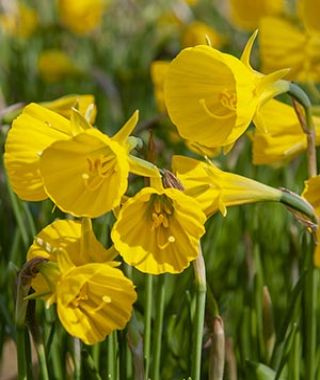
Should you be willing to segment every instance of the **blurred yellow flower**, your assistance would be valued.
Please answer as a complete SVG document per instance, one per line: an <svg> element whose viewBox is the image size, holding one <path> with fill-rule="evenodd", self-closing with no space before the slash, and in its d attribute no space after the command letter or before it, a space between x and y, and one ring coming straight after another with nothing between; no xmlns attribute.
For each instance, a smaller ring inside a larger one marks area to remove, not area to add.
<svg viewBox="0 0 320 380"><path fill-rule="evenodd" d="M262 17L276 15L283 13L285 6L285 0L230 0L230 20L235 26L239 28L248 31L252 31L259 27L259 22Z"/></svg>
<svg viewBox="0 0 320 380"><path fill-rule="evenodd" d="M153 61L151 64L151 69L150 67L151 74L151 78L153 83L154 89L155 98L157 106L160 112L165 113L166 113L166 109L164 97L164 86L165 78L169 65L170 62L166 61L162 61L158 60L160 61Z"/></svg>
<svg viewBox="0 0 320 380"><path fill-rule="evenodd" d="M206 154L211 150L216 153L216 148L224 146L227 150L241 136L248 127L253 118L257 116L259 109L266 101L279 94L288 90L289 83L281 79L285 76L288 70L281 70L266 76L252 69L249 62L252 48L256 34L254 34L248 42L240 60L231 55L223 53L209 46L202 45L182 50L170 64L165 81L165 99L168 112L171 119L176 126L180 135L204 150Z"/></svg>
<svg viewBox="0 0 320 380"><path fill-rule="evenodd" d="M36 291L34 296L44 298L48 307L53 303L57 303L57 310L60 321L69 334L81 339L85 344L94 344L102 340L114 330L124 328L131 315L132 305L136 299L136 294L132 282L124 276L120 270L115 268L117 263L110 261L114 255L102 247L93 234L90 221L86 220L82 225L78 222L62 220L55 222L40 232L28 253L28 259L35 257L45 257L49 262L41 264L40 271L32 282L32 286Z"/></svg>
<svg viewBox="0 0 320 380"><path fill-rule="evenodd" d="M115 248L127 263L146 273L157 274L166 272L171 273L178 273L182 271L198 256L200 238L205 233L204 224L206 218L196 201L186 195L182 191L172 188L159 190L149 187L143 189L124 204L119 213L118 218L113 228L111 235Z"/></svg>
<svg viewBox="0 0 320 380"><path fill-rule="evenodd" d="M299 3L302 13L302 17L304 25L307 30L312 33L320 33L320 27L319 23L320 15L320 11L319 2L316 0L303 0L299 2Z"/></svg>
<svg viewBox="0 0 320 380"><path fill-rule="evenodd" d="M288 161L307 149L307 141L305 133L303 131L293 107L275 100L270 100L260 109L260 118L254 122L258 127L253 136L253 163L257 165L266 164L277 164ZM320 117L313 117L314 123L316 127L316 145L320 144Z"/></svg>
<svg viewBox="0 0 320 380"><path fill-rule="evenodd" d="M281 197L281 191L245 177L231 173L225 172L219 169L212 163L199 161L191 158L180 156L174 156L172 163L173 170L185 188L185 193L196 200L200 204L202 209L208 217L219 211L225 216L227 212L227 207L263 201L279 201Z"/></svg>
<svg viewBox="0 0 320 380"><path fill-rule="evenodd" d="M194 6L198 4L199 0L185 0L186 3L190 6Z"/></svg>
<svg viewBox="0 0 320 380"><path fill-rule="evenodd" d="M56 140L64 140L85 129L85 122L81 126L80 117L75 116L69 120L59 114L37 104L32 103L26 106L21 114L14 121L10 130L9 130L5 146L4 162L11 186L21 199L31 201L39 201L47 198L40 172L39 161L43 151ZM73 110L72 113L78 115L77 111ZM84 102L78 100L79 104Z"/></svg>
<svg viewBox="0 0 320 380"><path fill-rule="evenodd" d="M288 79L304 82L311 81L319 82L320 78L320 36L316 34L309 34L292 22L283 19L267 17L261 20L259 31L260 52L262 64L262 71L267 73L284 68L292 68L288 74Z"/></svg>
<svg viewBox="0 0 320 380"><path fill-rule="evenodd" d="M318 219L320 219L320 175L309 178L305 183L305 187L302 196L314 207L316 215L318 216ZM316 236L317 242L314 253L314 264L318 267L320 267L320 229L319 224L316 232Z"/></svg>
<svg viewBox="0 0 320 380"><path fill-rule="evenodd" d="M59 14L62 24L67 28L74 33L81 35L87 34L91 32L101 25L102 19L103 14L107 6L107 0L58 0Z"/></svg>
<svg viewBox="0 0 320 380"><path fill-rule="evenodd" d="M19 37L23 38L27 38L31 36L36 29L38 25L38 15L36 11L25 4L21 2L17 2L19 3L7 12L0 15L0 25L2 30L6 33L10 35Z"/></svg>
<svg viewBox="0 0 320 380"><path fill-rule="evenodd" d="M314 208L317 215L320 217L320 175L317 176L313 177L312 177L306 181L305 182L305 187L302 196L310 202Z"/></svg>
<svg viewBox="0 0 320 380"><path fill-rule="evenodd" d="M186 25L183 31L182 36L182 47L190 47L207 43L208 38L211 46L219 50L224 44L225 40L218 32L208 25L202 22L198 21L194 21Z"/></svg>
<svg viewBox="0 0 320 380"><path fill-rule="evenodd" d="M40 75L42 79L49 83L54 82L60 81L68 77L78 75L81 71L69 56L61 50L57 49L49 49L41 52L38 62L38 67Z"/></svg>

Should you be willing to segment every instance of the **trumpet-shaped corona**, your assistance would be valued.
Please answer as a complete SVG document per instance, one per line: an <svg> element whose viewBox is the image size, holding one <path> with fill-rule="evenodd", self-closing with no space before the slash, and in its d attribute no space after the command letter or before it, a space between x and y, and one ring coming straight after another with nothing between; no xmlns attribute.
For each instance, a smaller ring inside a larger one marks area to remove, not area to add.
<svg viewBox="0 0 320 380"><path fill-rule="evenodd" d="M166 272L177 273L183 271L199 254L199 241L205 230L203 226L206 218L196 201L176 189L167 189L157 190L153 188L145 188L127 201L121 209L111 235L116 249L127 263L146 273L157 274Z"/></svg>
<svg viewBox="0 0 320 380"><path fill-rule="evenodd" d="M82 223L74 221L60 220L53 223L45 228L36 236L35 240L28 253L29 260L35 257L44 257L49 261L41 265L38 275L32 281L32 286L36 292L33 296L45 298L48 307L55 302L60 321L69 334L78 338L87 344L93 344L103 340L112 330L124 328L131 315L133 302L137 299L132 282L124 276L122 272L114 266L118 264L110 260L114 258L114 249L106 250L96 239L93 233L90 220L84 219Z"/></svg>
<svg viewBox="0 0 320 380"><path fill-rule="evenodd" d="M120 203L121 198L127 189L127 180L129 172L129 165L125 148L93 127L91 130L80 133L68 140L60 140L53 143L43 152L40 161L40 168L46 193L61 210L79 216L97 217L109 211Z"/></svg>
<svg viewBox="0 0 320 380"><path fill-rule="evenodd" d="M5 146L4 162L10 182L14 190L22 200L37 201L46 199L47 195L44 188L39 166L39 161L43 151L55 141L68 139L74 134L83 128L72 122L59 114L39 105L32 103L24 108L23 112L14 121L8 134Z"/></svg>
<svg viewBox="0 0 320 380"><path fill-rule="evenodd" d="M249 63L250 54L256 34L254 34L248 42L240 60L228 54L223 53L209 46L201 45L191 48L184 49L171 63L166 76L165 87L165 99L168 112L171 119L176 126L180 135L191 143L199 147L203 146L206 151L214 150L219 147L230 147L244 132L263 104L268 100L278 94L287 91L289 84L280 79L287 74L287 70L278 71L266 76L253 70Z"/></svg>

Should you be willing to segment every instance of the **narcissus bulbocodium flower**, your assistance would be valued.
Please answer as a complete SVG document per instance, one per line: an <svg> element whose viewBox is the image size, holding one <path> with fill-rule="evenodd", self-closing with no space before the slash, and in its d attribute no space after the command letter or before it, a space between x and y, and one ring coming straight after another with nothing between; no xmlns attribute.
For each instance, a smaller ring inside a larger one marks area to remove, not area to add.
<svg viewBox="0 0 320 380"><path fill-rule="evenodd" d="M155 172L152 165L141 164L142 160L128 154L135 145L136 139L129 136L138 121L138 112L134 113L124 126L111 138L91 126L87 120L78 111L73 110L70 120L39 105L31 104L24 111L14 122L6 143L5 152L5 164L13 189L22 199L35 201L50 198L60 208L64 211L79 216L95 217L107 212L119 204L121 199L127 188L127 181L129 170L136 174L153 176Z"/></svg>
<svg viewBox="0 0 320 380"><path fill-rule="evenodd" d="M266 16L279 15L284 12L285 6L285 0L258 0L254 1L250 0L230 0L230 20L232 24L241 29L248 31L252 31L258 28L260 19Z"/></svg>
<svg viewBox="0 0 320 380"><path fill-rule="evenodd" d="M50 83L60 81L65 78L75 76L81 73L81 70L71 58L71 57L61 50L57 49L49 49L41 52L38 62L38 69L41 77L45 81Z"/></svg>
<svg viewBox="0 0 320 380"><path fill-rule="evenodd" d="M83 35L91 32L101 25L102 18L103 14L107 6L107 0L59 0L58 3L59 10L59 14L62 24L71 31L76 34Z"/></svg>
<svg viewBox="0 0 320 380"><path fill-rule="evenodd" d="M164 86L165 78L169 65L170 61L164 61L158 60L160 61L153 61L150 68L152 83L153 81L155 99L158 110L163 113L166 113L166 108L164 98Z"/></svg>
<svg viewBox="0 0 320 380"><path fill-rule="evenodd" d="M79 113L76 109L66 110L63 106L64 101L62 97L57 103L53 103L49 102L45 105L55 109L58 102L59 113L62 109L64 114L70 116L70 120L51 110L37 104L32 103L24 108L22 113L15 119L8 134L5 146L4 162L10 182L14 190L22 200L37 201L46 199L48 197L44 189L43 182L40 172L39 161L42 153L53 141L67 139L84 130ZM87 106L86 111L84 109L86 105L83 99L77 98L71 99L73 105L80 104L83 112L93 110L95 114L94 107ZM93 116L89 111L89 119Z"/></svg>
<svg viewBox="0 0 320 380"><path fill-rule="evenodd" d="M85 344L94 344L103 340L112 330L124 328L132 313L132 305L136 299L136 294L132 282L124 276L120 270L114 267L119 264L112 261L114 254L105 248L98 242L93 234L90 221L86 220L82 223L74 221L61 220L53 223L42 230L37 236L28 253L28 259L35 257L44 257L49 261L41 264L39 274L32 280L32 286L35 290L33 298L40 297L44 298L48 307L56 302L58 316L62 324L70 335L80 338Z"/></svg>
<svg viewBox="0 0 320 380"><path fill-rule="evenodd" d="M199 205L196 201L179 190L174 188L163 188L160 184L155 187L147 187L138 192L134 197L125 202L120 211L116 222L112 230L111 236L116 249L127 263L146 273L154 274L169 273L178 273L184 270L199 254L199 243L201 236L205 233L204 224L206 218Z"/></svg>
<svg viewBox="0 0 320 380"><path fill-rule="evenodd" d="M241 136L248 127L253 118L257 117L260 107L269 99L288 90L289 84L282 79L289 70L281 70L266 76L252 69L249 62L250 54L256 36L256 32L249 40L240 60L231 55L223 53L209 46L202 45L182 50L175 59L171 62L166 75L165 86L165 99L168 112L171 119L176 126L180 135L199 147L203 146L203 150L207 155L209 151L216 152L216 148L224 146L227 150Z"/></svg>
<svg viewBox="0 0 320 380"><path fill-rule="evenodd" d="M259 28L259 33L260 53L262 65L262 72L267 73L283 68L290 67L291 69L288 75L288 79L304 82L311 81L319 82L320 78L320 38L319 34L312 34L308 33L292 22L288 20L277 18L269 17L261 20Z"/></svg>
<svg viewBox="0 0 320 380"><path fill-rule="evenodd" d="M212 47L219 49L221 48L225 41L225 39L215 30L211 27L205 23L198 21L194 21L186 25L182 33L182 47L189 47L204 44L209 40Z"/></svg>
<svg viewBox="0 0 320 380"><path fill-rule="evenodd" d="M293 107L275 100L270 100L260 109L260 118L256 122L257 128L253 135L253 163L257 165L264 164L274 164L285 163L307 149L307 140L306 135L303 131ZM314 115L313 119L316 130L316 144L320 145L320 118Z"/></svg>
<svg viewBox="0 0 320 380"><path fill-rule="evenodd" d="M3 14L0 14L0 25L2 30L9 35L22 38L27 38L31 36L36 29L38 25L38 15L36 11L25 4L19 1L20 2L14 2L8 3L8 9L5 9Z"/></svg>
<svg viewBox="0 0 320 380"><path fill-rule="evenodd" d="M173 171L175 172L185 189L185 194L197 200L205 214L209 217L219 211L225 216L227 212L227 207L262 201L279 201L282 195L281 191L245 177L231 173L225 172L216 167L212 162L202 162L191 158L180 156L174 156L172 162Z"/></svg>

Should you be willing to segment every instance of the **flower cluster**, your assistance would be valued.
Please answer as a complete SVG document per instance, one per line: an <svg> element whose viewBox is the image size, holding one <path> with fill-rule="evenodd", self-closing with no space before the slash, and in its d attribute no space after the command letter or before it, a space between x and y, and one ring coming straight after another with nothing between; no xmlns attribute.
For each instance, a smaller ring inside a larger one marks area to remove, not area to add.
<svg viewBox="0 0 320 380"><path fill-rule="evenodd" d="M113 330L124 328L130 318L136 297L133 283L122 273L114 259L119 255L125 263L149 274L180 273L199 257L200 240L205 233L205 221L219 211L225 216L230 206L263 201L281 201L283 196L281 191L242 176L222 171L208 158L222 149L226 154L253 121L258 131L253 135L255 163L269 163L293 156L307 147L293 110L272 98L289 90L291 84L283 79L289 71L285 68L265 75L253 69L250 63L250 55L257 33L253 33L239 59L204 43L183 49L171 62L154 62L151 69L159 110L175 124L179 134L192 150L206 157L202 160L176 155L172 160L172 173L138 156L137 149L143 142L132 134L138 122L137 110L113 136L108 136L95 127L96 109L92 95L69 96L50 102L27 105L13 123L6 140L4 161L11 186L20 198L27 201L51 200L55 206L75 219L57 220L42 230L36 237L28 253L28 261L41 256L45 261L39 265L39 272L32 282L35 297L43 298L48 306L56 302L58 315L66 331L89 345L102 340ZM112 246L108 249L102 246L93 233L91 219L101 216L112 211L116 218L111 231ZM72 2L59 1L63 23L76 33L85 33L81 26L71 22ZM128 191L130 181L129 174L145 177L145 187ZM64 75L78 70L68 61L61 57ZM52 79L62 74L54 71L47 76ZM96 24L96 20L88 20L88 28ZM81 2L80 12L85 12L85 2ZM102 17L97 1L97 18ZM207 29L200 25L202 36ZM282 115L281 120L274 122L278 114ZM315 125L320 122L314 118Z"/></svg>

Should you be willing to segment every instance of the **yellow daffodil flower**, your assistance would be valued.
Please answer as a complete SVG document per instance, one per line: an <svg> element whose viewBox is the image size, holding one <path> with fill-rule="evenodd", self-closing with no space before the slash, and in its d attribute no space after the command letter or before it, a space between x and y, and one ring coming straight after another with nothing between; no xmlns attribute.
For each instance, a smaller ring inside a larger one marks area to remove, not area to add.
<svg viewBox="0 0 320 380"><path fill-rule="evenodd" d="M151 65L150 72L151 70L151 78L153 83L155 96L156 104L160 112L165 113L166 113L166 107L164 97L164 86L165 78L169 65L170 62L166 61L153 61Z"/></svg>
<svg viewBox="0 0 320 380"><path fill-rule="evenodd" d="M91 130L81 133L67 140L60 140L53 143L42 153L40 160L40 170L46 192L56 205L64 211L79 216L97 217L107 212L120 203L121 199L127 188L127 181L129 173L128 151L120 144L96 129Z"/></svg>
<svg viewBox="0 0 320 380"><path fill-rule="evenodd" d="M212 47L219 49L223 46L224 42L224 38L215 30L211 27L205 23L198 21L194 21L186 25L183 31L182 36L182 47L190 47L207 43L207 40L209 40Z"/></svg>
<svg viewBox="0 0 320 380"><path fill-rule="evenodd" d="M196 201L179 190L173 188L159 189L149 187L143 189L124 204L119 213L118 218L113 228L111 235L115 248L127 263L146 273L157 274L166 272L171 273L178 273L182 271L199 255L199 240L205 231L204 224L206 218Z"/></svg>
<svg viewBox="0 0 320 380"><path fill-rule="evenodd" d="M96 264L92 263L79 267L74 267L61 278L57 285L56 297L57 301L57 310L60 321L69 334L79 338L86 344L94 344L105 339L106 336L116 329L123 329L126 325L132 314L132 305L136 299L136 294L132 283L121 271L106 264Z"/></svg>
<svg viewBox="0 0 320 380"><path fill-rule="evenodd" d="M232 24L239 28L248 31L252 31L259 27L259 22L262 17L276 15L283 13L285 6L285 0L255 0L257 1L249 0L230 0L230 20Z"/></svg>
<svg viewBox="0 0 320 380"><path fill-rule="evenodd" d="M288 75L288 79L304 82L311 81L319 82L320 78L320 36L316 34L309 34L295 24L284 19L267 17L261 20L259 30L259 34L260 52L263 72L268 73L280 69L289 67L291 69Z"/></svg>
<svg viewBox="0 0 320 380"><path fill-rule="evenodd" d="M38 67L40 75L45 82L51 83L60 81L68 77L78 75L81 71L73 61L66 53L61 50L57 49L49 49L41 52L38 62Z"/></svg>
<svg viewBox="0 0 320 380"><path fill-rule="evenodd" d="M111 138L94 128L90 124L77 110L73 109L70 120L39 105L31 104L25 108L24 112L15 120L7 139L4 158L6 167L13 189L22 199L35 201L50 198L64 211L79 216L97 217L107 212L118 205L127 188L127 179L130 171L136 174L146 176L159 176L158 170L152 165L129 154L138 142L134 137L128 137L138 122L138 112L134 113L124 126Z"/></svg>
<svg viewBox="0 0 320 380"><path fill-rule="evenodd" d="M260 109L260 118L254 122L258 127L253 136L253 163L257 165L266 164L277 164L288 161L307 149L307 141L305 133L303 131L293 107L275 100L270 100ZM316 128L316 145L320 144L320 117L312 117Z"/></svg>
<svg viewBox="0 0 320 380"><path fill-rule="evenodd" d="M205 214L209 217L219 211L225 216L227 212L227 207L262 201L279 201L281 197L281 191L245 177L231 173L225 172L216 167L212 162L202 162L191 158L180 156L174 156L172 163L173 170L185 188L185 194L197 200Z"/></svg>
<svg viewBox="0 0 320 380"><path fill-rule="evenodd" d="M9 35L18 37L23 38L27 38L31 36L36 29L38 25L38 15L36 11L25 4L19 1L17 5L13 4L8 11L0 15L0 25L2 30Z"/></svg>
<svg viewBox="0 0 320 380"><path fill-rule="evenodd" d="M24 200L37 201L46 199L47 195L44 189L39 167L39 160L42 153L52 142L69 138L83 128L55 112L36 104L32 103L24 108L23 112L14 121L8 134L5 146L4 162L11 185L20 198Z"/></svg>
<svg viewBox="0 0 320 380"><path fill-rule="evenodd" d="M28 253L28 260L38 256L46 258L48 262L41 264L39 273L31 283L36 292L33 297L41 297L45 299L48 307L53 303L57 303L57 310L60 321L69 334L78 338L87 344L94 344L105 339L108 334L114 330L124 328L131 315L132 305L136 299L136 294L132 282L124 276L122 272L114 266L118 264L111 261L114 256L111 250L105 250L95 237L92 231L90 220L84 220L82 224L74 221L60 220L46 227L36 238Z"/></svg>
<svg viewBox="0 0 320 380"><path fill-rule="evenodd" d="M249 62L250 55L256 34L256 32L249 40L240 60L231 55L223 53L209 46L202 45L182 50L170 64L166 77L165 86L165 99L168 112L171 119L176 126L181 137L190 141L207 152L211 150L215 152L217 147L224 147L227 151L248 127L253 118L257 116L259 109L266 101L279 94L288 90L289 83L280 79L285 76L288 70L281 70L266 76L252 69Z"/></svg>
<svg viewBox="0 0 320 380"><path fill-rule="evenodd" d="M59 14L62 24L71 31L76 34L82 35L87 34L91 32L101 25L102 18L103 14L107 6L107 0L58 0Z"/></svg>

